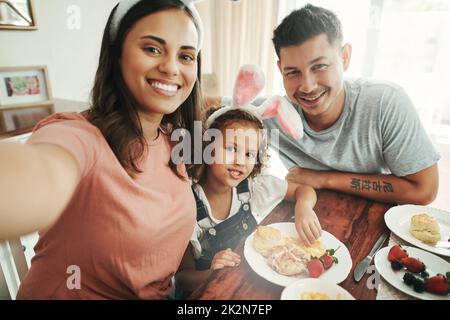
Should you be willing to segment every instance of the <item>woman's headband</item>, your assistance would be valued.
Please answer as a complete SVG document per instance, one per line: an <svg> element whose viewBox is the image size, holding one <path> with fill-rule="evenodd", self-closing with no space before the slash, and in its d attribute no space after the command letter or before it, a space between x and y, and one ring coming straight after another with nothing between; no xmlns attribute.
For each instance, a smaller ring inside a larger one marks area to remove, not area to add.
<svg viewBox="0 0 450 320"><path fill-rule="evenodd" d="M119 29L121 21L131 8L141 1L159 1L157 0L122 0L118 5L116 10L112 18L111 26L110 31L110 39L113 43L116 39L117 33ZM202 0L177 0L185 5L192 15L196 25L198 29L198 51L202 49L204 29L202 21L198 12L194 5L195 2L198 2Z"/></svg>

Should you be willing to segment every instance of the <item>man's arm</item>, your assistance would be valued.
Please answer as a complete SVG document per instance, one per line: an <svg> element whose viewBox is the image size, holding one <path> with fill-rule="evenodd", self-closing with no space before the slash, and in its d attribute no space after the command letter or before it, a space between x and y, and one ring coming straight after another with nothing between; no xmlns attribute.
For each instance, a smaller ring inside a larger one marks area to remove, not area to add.
<svg viewBox="0 0 450 320"><path fill-rule="evenodd" d="M391 175L369 175L331 171L318 171L296 167L292 168L285 179L292 182L309 185L316 189L329 189L351 194L382 202L405 204L406 203L424 205L431 203L436 197L438 189L438 166L437 164L413 174L403 177L398 177Z"/></svg>

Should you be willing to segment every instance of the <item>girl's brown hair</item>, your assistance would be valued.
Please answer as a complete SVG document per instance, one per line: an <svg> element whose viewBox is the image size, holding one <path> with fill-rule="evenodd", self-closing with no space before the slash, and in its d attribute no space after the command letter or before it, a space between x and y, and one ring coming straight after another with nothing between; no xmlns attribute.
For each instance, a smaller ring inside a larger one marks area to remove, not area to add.
<svg viewBox="0 0 450 320"><path fill-rule="evenodd" d="M119 63L125 38L134 24L142 18L156 12L173 8L185 10L195 23L189 10L178 0L160 0L156 1L141 1L131 8L121 21L115 40L111 40L110 33L112 18L117 7L112 11L104 31L98 67L91 95L91 107L86 113L87 119L101 131L115 155L123 167L131 177L135 178L141 171L137 164L146 150L146 143L137 110L138 106L135 99L127 87L122 76ZM164 116L158 134L170 135L175 129L182 128L194 133L194 121L200 119L202 100L200 88L201 68L200 52L197 59L198 66L197 79L192 91L186 100L175 112ZM180 178L184 177L177 169L176 165L170 160L169 165L173 172L177 174Z"/></svg>
<svg viewBox="0 0 450 320"><path fill-rule="evenodd" d="M263 123L255 116L248 112L240 109L233 109L216 118L207 129L217 129L223 132L231 123L240 122L252 124L260 130L264 136L263 128L264 129ZM263 137L260 142L259 149L257 155L256 163L249 177L254 177L261 173L261 171L267 160L268 156L268 149L267 140ZM206 171L207 165L203 163L199 164L193 165L190 171L189 171L195 182L201 183L206 177ZM221 108L211 108L205 115L205 120L213 113ZM209 142L204 142L203 150L206 146Z"/></svg>

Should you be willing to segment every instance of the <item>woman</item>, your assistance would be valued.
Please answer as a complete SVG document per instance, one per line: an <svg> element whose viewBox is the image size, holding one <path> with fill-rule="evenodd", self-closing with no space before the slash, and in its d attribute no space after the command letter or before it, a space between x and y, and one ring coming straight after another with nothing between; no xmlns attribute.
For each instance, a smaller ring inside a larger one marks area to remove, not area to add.
<svg viewBox="0 0 450 320"><path fill-rule="evenodd" d="M127 0L122 2L112 11L104 32L99 63L92 95L92 108L85 113L57 114L41 122L26 145L0 145L0 239L41 230L30 270L21 285L18 299L162 299L170 293L172 277L176 271L189 241L195 222L195 202L183 165L176 165L170 161L170 133L177 128L192 130L194 120L198 119L200 103L200 67L201 23L192 4L185 5L186 0L159 0L149 1Z"/></svg>

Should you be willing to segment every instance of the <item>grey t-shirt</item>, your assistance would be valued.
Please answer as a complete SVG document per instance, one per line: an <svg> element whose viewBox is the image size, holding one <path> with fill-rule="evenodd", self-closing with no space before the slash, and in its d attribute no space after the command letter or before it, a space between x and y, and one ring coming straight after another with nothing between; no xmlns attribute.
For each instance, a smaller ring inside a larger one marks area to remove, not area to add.
<svg viewBox="0 0 450 320"><path fill-rule="evenodd" d="M301 139L295 139L279 130L279 152L282 161L287 168L295 166L317 170L332 170L368 174L393 174L397 176L404 176L416 173L435 164L441 158L433 146L422 125L415 109L409 97L401 87L392 83L371 81L362 79L351 80L346 78L344 85L346 94L343 112L337 122L328 129L318 132L311 129L305 119L302 110L295 105L303 121L304 135ZM279 129L277 122L274 118L264 121L268 129ZM263 101L255 101L256 106Z"/></svg>

